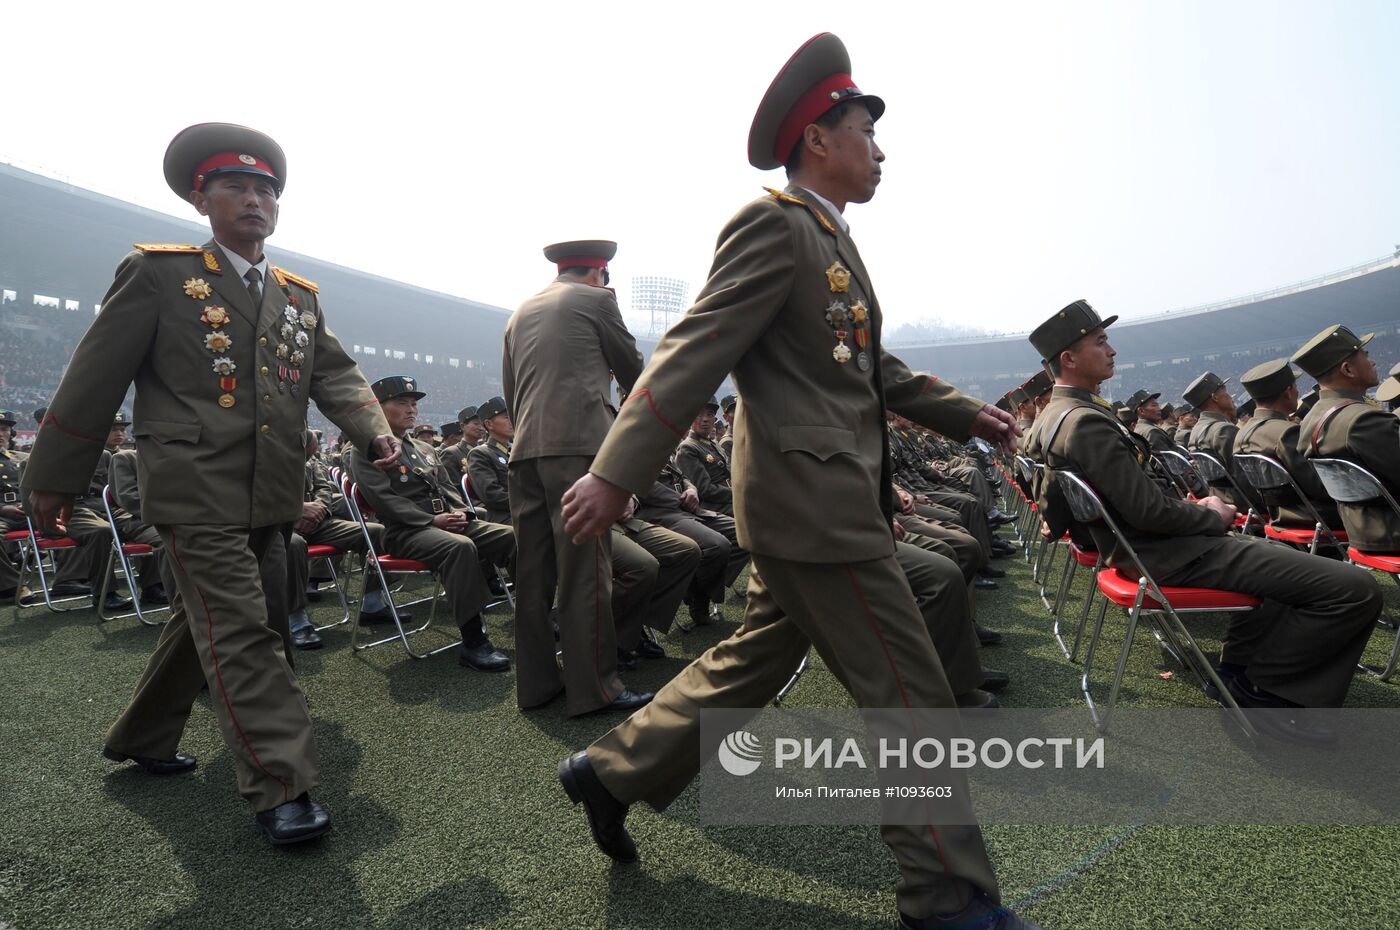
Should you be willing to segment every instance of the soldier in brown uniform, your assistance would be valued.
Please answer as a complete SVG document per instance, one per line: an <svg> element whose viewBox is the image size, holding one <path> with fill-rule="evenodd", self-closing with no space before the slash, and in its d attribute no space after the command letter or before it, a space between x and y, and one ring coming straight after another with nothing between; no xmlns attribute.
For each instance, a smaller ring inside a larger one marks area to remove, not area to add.
<svg viewBox="0 0 1400 930"><path fill-rule="evenodd" d="M457 482L467 470L466 456L470 450L480 444L487 433L475 406L468 405L459 411L457 425L458 440L442 449L442 461Z"/></svg>
<svg viewBox="0 0 1400 930"><path fill-rule="evenodd" d="M279 145L263 134L230 124L199 124L176 135L165 155L165 177L172 190L210 220L214 239L204 245L141 245L123 261L98 315L77 348L43 422L24 481L38 525L60 531L102 452L114 413L133 380L143 518L159 531L178 586L169 620L130 704L108 733L104 753L113 760L132 760L154 775L191 771L196 760L176 750L193 702L207 682L223 738L234 759L239 785L265 835L275 844L306 840L330 829L330 815L308 796L320 781L308 708L276 632L269 626L258 564L275 535L284 535L300 512L304 456L302 436L309 400L387 468L399 451L357 366L325 323L315 284L268 263L262 245L275 228L286 163Z"/></svg>
<svg viewBox="0 0 1400 930"><path fill-rule="evenodd" d="M1287 359L1277 359L1252 368L1242 376L1241 382L1257 404L1256 413L1248 425L1240 429L1235 440L1234 453L1262 454L1272 457L1284 467L1330 528L1342 529L1341 518L1316 473L1299 449L1299 424L1290 418L1297 408L1299 395L1293 370ZM1272 520L1281 526L1313 528L1314 524L1311 514L1302 506L1290 489L1281 491L1272 510Z"/></svg>
<svg viewBox="0 0 1400 930"><path fill-rule="evenodd" d="M520 553L517 577L517 697L521 708L538 707L565 690L567 713L572 716L603 709L632 710L650 700L651 694L630 692L616 674L617 642L611 607L612 526L622 509L608 522L609 532L578 545L565 533L560 508L562 495L578 477L586 473L616 414L610 402L610 377L627 394L641 370L642 360L608 283L607 263L616 253L616 243L599 240L559 243L545 248L545 258L556 265L560 275L544 290L525 301L510 318L505 333L502 373L505 400L516 430L510 461L510 505ZM563 667L561 676L549 614L557 582L559 590L558 621Z"/></svg>
<svg viewBox="0 0 1400 930"><path fill-rule="evenodd" d="M1094 488L1150 574L1162 585L1218 588L1262 597L1264 603L1254 610L1230 614L1218 673L1243 708L1282 708L1292 713L1259 715L1257 726L1282 740L1325 745L1336 739L1329 726L1299 708L1341 706L1382 604L1381 591L1367 572L1265 540L1228 533L1236 508L1214 496L1190 503L1165 492L1144 473L1133 439L1094 393L1100 383L1112 377L1114 353L1105 330L1117 317L1102 320L1085 300L1069 305L1033 332L1030 339L1056 374L1054 398L1044 414L1049 424L1040 435L1048 469L1074 471ZM1056 481L1046 480L1039 489L1040 512L1052 539L1074 523ZM1088 528L1108 566L1134 569L1101 522Z"/></svg>
<svg viewBox="0 0 1400 930"><path fill-rule="evenodd" d="M1234 422L1237 411L1236 403L1226 386L1230 379L1221 379L1212 372L1205 372L1190 384L1182 396L1198 411L1198 419L1184 444L1188 450L1209 453L1233 476L1242 489L1246 487L1239 477L1233 462L1233 451L1238 429ZM1248 498L1242 500L1226 478L1218 482L1209 482L1209 493L1219 497L1241 511L1247 510L1252 503Z"/></svg>
<svg viewBox="0 0 1400 930"><path fill-rule="evenodd" d="M802 47L774 81L760 106L750 136L750 162L761 169L788 164L790 186L762 196L739 211L722 232L709 279L693 308L664 337L587 474L565 496L566 528L582 542L606 532L632 493L649 487L695 411L730 371L742 395L734 451L734 500L740 543L754 555L743 627L690 665L657 694L655 702L560 766L569 796L586 804L595 839L604 851L621 862L637 858L623 821L629 805L640 800L664 809L693 778L700 764L698 714L705 707L755 708L769 702L813 644L862 707L952 707L954 699L895 551L884 417L887 406L956 439L977 434L1012 449L1016 430L1012 418L928 375L914 372L880 347L880 307L841 212L848 204L873 198L884 156L873 141L873 125L885 105L854 87L845 48L835 36L822 33ZM887 825L881 831L900 864L899 907L906 927L1030 926L998 906L996 881L978 828ZM822 489L820 505L792 489Z"/></svg>
<svg viewBox="0 0 1400 930"><path fill-rule="evenodd" d="M480 420L486 429L488 436L485 442L468 450L466 456L465 469L469 475L473 495L476 501L486 508L488 520L496 523L511 524L508 465L515 431L503 397L498 396L489 399L477 408Z"/></svg>
<svg viewBox="0 0 1400 930"><path fill-rule="evenodd" d="M677 447L672 459L676 466L696 488L702 508L733 517L734 513L730 460L710 436L719 406L718 400L712 397L693 419L689 434Z"/></svg>
<svg viewBox="0 0 1400 930"><path fill-rule="evenodd" d="M720 405L724 418L726 429L725 433L719 444L727 462L732 461L736 410L739 398L737 394L729 394L720 399Z"/></svg>
<svg viewBox="0 0 1400 930"><path fill-rule="evenodd" d="M1146 441L1152 452L1175 450L1175 445L1170 436L1163 427L1163 408L1158 404L1159 393L1151 393L1144 389L1137 392L1129 399L1128 405L1134 409L1137 415L1137 422L1133 430Z"/></svg>
<svg viewBox="0 0 1400 930"><path fill-rule="evenodd" d="M4 410L0 415L0 530L6 532L27 529L20 493L20 485L26 458L25 454L10 450L10 440L17 422L16 413ZM17 597L18 573L11 558L17 550L13 544L7 543L0 550L0 600Z"/></svg>
<svg viewBox="0 0 1400 930"><path fill-rule="evenodd" d="M372 387L391 429L402 438L402 454L396 466L387 472L375 467L361 452L350 459L350 470L359 490L385 527L384 544L394 556L425 562L439 574L462 638L459 664L479 671L498 672L509 669L509 659L492 645L481 616L490 598L489 566L511 566L515 556L515 538L511 528L479 519L461 497L459 486L428 445L410 437L420 399L426 395L411 377L391 376L377 380Z"/></svg>
<svg viewBox="0 0 1400 930"><path fill-rule="evenodd" d="M1318 381L1321 389L1317 402L1307 414L1298 430L1297 451L1309 458L1342 458L1359 464L1375 475L1392 495L1400 498L1400 419L1367 402L1365 391L1380 384L1377 369L1364 347L1375 334L1358 337L1343 325L1335 325L1321 332L1293 355L1293 362ZM1338 508L1351 545L1364 552L1400 552L1400 521L1383 501L1373 504L1338 503Z"/></svg>

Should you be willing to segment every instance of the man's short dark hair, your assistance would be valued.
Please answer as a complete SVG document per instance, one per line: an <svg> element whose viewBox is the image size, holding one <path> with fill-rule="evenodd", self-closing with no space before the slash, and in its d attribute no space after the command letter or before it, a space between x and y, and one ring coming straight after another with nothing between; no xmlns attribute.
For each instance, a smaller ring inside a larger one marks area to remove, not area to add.
<svg viewBox="0 0 1400 930"><path fill-rule="evenodd" d="M827 129L833 129L849 111L853 101L849 100L836 105L812 122L817 125ZM790 177L797 171L801 163L801 156L805 146L805 132L797 140L784 165L786 174Z"/></svg>
<svg viewBox="0 0 1400 930"><path fill-rule="evenodd" d="M565 274L582 277L587 276L595 270L598 270L593 267L587 266L571 266L560 269L560 274ZM605 287L610 283L610 274L607 268L602 268Z"/></svg>
<svg viewBox="0 0 1400 930"><path fill-rule="evenodd" d="M1046 360L1046 364L1050 371L1053 377L1057 378L1061 375L1062 367L1059 354L1056 354L1055 358Z"/></svg>

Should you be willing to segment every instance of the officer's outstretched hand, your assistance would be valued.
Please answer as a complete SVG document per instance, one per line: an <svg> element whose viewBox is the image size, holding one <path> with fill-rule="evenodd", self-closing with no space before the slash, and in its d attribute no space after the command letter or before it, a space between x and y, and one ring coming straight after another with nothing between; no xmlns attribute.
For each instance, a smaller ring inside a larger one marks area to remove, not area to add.
<svg viewBox="0 0 1400 930"><path fill-rule="evenodd" d="M972 436L980 437L1007 454L1013 454L1017 448L1016 437L1022 435L1013 416L1009 413L987 403L981 410L972 424L970 432Z"/></svg>
<svg viewBox="0 0 1400 930"><path fill-rule="evenodd" d="M590 539L606 533L622 516L631 498L630 492L590 473L580 478L564 494L562 500L562 513L565 531L569 534L575 544L581 545Z"/></svg>
<svg viewBox="0 0 1400 930"><path fill-rule="evenodd" d="M370 445L370 453L373 458L373 465L382 470L390 470L400 458L401 449L399 441L391 435L380 435L375 438Z"/></svg>
<svg viewBox="0 0 1400 930"><path fill-rule="evenodd" d="M28 495L34 521L40 533L51 535L67 535L67 526L73 509L74 495L34 490Z"/></svg>

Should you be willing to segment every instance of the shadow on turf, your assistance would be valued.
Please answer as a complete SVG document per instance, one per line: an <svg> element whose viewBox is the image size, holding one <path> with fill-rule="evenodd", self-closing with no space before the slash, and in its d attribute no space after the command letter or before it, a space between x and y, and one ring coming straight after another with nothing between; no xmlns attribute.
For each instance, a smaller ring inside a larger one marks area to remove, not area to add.
<svg viewBox="0 0 1400 930"><path fill-rule="evenodd" d="M317 722L315 730L323 771L335 774L315 795L332 811L337 829L321 840L280 849L270 847L256 831L250 811L234 790L236 780L232 755L225 750L202 762L195 777L154 780L130 765L115 769L102 780L105 794L142 819L167 842L178 873L167 885L191 885L193 900L150 925L165 930L210 926L319 926L388 928L398 930L444 925L464 927L498 920L510 912L510 900L491 880L473 875L434 889L378 921L370 917L373 909L360 892L364 867L394 872L400 863L375 861L377 854L397 840L401 821L374 799L349 793L362 752L339 725ZM422 876L423 883L437 882L441 876ZM405 874L400 881L413 883L417 877Z"/></svg>
<svg viewBox="0 0 1400 930"><path fill-rule="evenodd" d="M639 916L645 915L645 926L657 928L667 927L700 930L704 928L797 927L819 927L825 930L869 930L869 922L818 907L762 897L717 886L690 875L663 882L639 869L614 868L609 876L607 926L637 926Z"/></svg>

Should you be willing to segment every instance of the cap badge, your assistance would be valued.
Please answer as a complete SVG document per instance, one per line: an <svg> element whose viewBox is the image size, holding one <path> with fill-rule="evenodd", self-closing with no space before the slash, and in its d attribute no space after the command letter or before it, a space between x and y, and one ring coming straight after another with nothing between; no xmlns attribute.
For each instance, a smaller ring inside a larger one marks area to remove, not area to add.
<svg viewBox="0 0 1400 930"><path fill-rule="evenodd" d="M238 158L240 162L246 165L256 165L256 158L247 154L239 154Z"/></svg>
<svg viewBox="0 0 1400 930"><path fill-rule="evenodd" d="M212 288L203 278L192 278L186 279L183 286L186 295L197 300L201 300L208 299L212 294Z"/></svg>
<svg viewBox="0 0 1400 930"><path fill-rule="evenodd" d="M849 289L851 273L839 261L832 264L825 272L829 282L830 290L835 293L846 293Z"/></svg>

